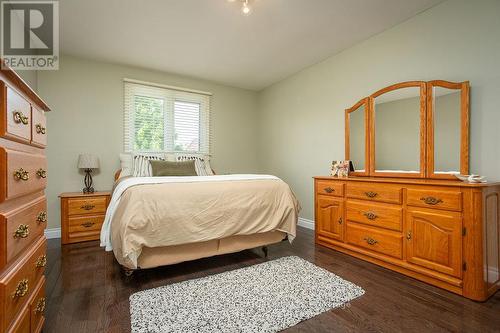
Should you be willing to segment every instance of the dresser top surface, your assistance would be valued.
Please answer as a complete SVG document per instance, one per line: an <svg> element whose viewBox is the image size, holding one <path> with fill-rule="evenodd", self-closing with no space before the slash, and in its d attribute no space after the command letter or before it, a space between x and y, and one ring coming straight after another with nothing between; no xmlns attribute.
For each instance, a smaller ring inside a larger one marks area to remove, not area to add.
<svg viewBox="0 0 500 333"><path fill-rule="evenodd" d="M62 198L83 198L101 196L108 196L112 193L109 191L101 191L97 192L91 193L73 192L65 192L60 194L59 197Z"/></svg>
<svg viewBox="0 0 500 333"><path fill-rule="evenodd" d="M315 176L314 179L319 180L347 181L349 182L353 181L357 182L378 183L395 183L404 184L427 185L452 186L459 187L486 187L491 186L500 185L500 182L472 183L468 183L457 180L445 180L429 179L407 178L394 178L376 177L372 177L352 176L343 178L330 176Z"/></svg>

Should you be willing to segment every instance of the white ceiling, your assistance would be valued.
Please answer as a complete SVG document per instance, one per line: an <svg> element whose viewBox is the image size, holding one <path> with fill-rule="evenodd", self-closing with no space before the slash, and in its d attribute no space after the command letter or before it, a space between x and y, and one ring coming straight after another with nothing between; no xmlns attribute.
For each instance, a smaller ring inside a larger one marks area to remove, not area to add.
<svg viewBox="0 0 500 333"><path fill-rule="evenodd" d="M253 14L247 17L240 15L240 3L219 0L60 0L61 30L61 53L116 63L131 65L201 78L233 86L256 90L262 89L308 66L318 62L369 37L393 26L443 1L441 0L252 0Z"/></svg>

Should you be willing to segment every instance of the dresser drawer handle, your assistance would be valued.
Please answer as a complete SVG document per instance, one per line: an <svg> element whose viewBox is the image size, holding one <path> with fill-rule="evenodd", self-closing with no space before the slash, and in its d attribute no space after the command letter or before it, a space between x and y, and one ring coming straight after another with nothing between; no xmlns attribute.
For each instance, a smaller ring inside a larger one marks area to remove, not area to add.
<svg viewBox="0 0 500 333"><path fill-rule="evenodd" d="M17 229L14 233L13 237L17 239L18 238L24 238L28 237L29 233L29 226L25 224L20 224Z"/></svg>
<svg viewBox="0 0 500 333"><path fill-rule="evenodd" d="M21 168L16 171L15 171L13 175L16 180L28 181L29 179L29 172L25 170L22 168Z"/></svg>
<svg viewBox="0 0 500 333"><path fill-rule="evenodd" d="M45 267L47 262L47 258L46 255L41 255L43 256L40 256L37 260L35 264L36 268L40 268Z"/></svg>
<svg viewBox="0 0 500 333"><path fill-rule="evenodd" d="M45 170L41 168L39 168L36 173L39 178L46 178L47 176L46 170Z"/></svg>
<svg viewBox="0 0 500 333"><path fill-rule="evenodd" d="M36 221L39 223L46 223L47 221L47 212L45 211L41 211L37 216Z"/></svg>
<svg viewBox="0 0 500 333"><path fill-rule="evenodd" d="M411 240L412 238L412 232L410 231L408 231L406 236L407 240Z"/></svg>
<svg viewBox="0 0 500 333"><path fill-rule="evenodd" d="M420 198L420 200L429 205L436 205L440 203L444 203L442 202L444 201L439 198L437 198L430 196L426 197L424 197Z"/></svg>
<svg viewBox="0 0 500 333"><path fill-rule="evenodd" d="M335 192L335 189L334 189L330 187L326 187L325 189L324 187L324 191L327 193L331 193Z"/></svg>
<svg viewBox="0 0 500 333"><path fill-rule="evenodd" d="M93 222L85 222L87 223L83 223L80 225L86 228L92 227L95 223Z"/></svg>
<svg viewBox="0 0 500 333"><path fill-rule="evenodd" d="M18 111L14 111L13 114L13 116L14 122L18 124L21 123L24 125L28 125L29 121L29 120L28 116L25 116L22 112Z"/></svg>
<svg viewBox="0 0 500 333"><path fill-rule="evenodd" d="M36 127L36 132L39 134L45 134L46 132L46 128L44 127L40 124L36 124L35 129Z"/></svg>
<svg viewBox="0 0 500 333"><path fill-rule="evenodd" d="M368 237L363 239L370 245L376 245L374 244L378 243L378 241L372 238Z"/></svg>
<svg viewBox="0 0 500 333"><path fill-rule="evenodd" d="M91 210L96 207L94 206L96 205L89 204L87 203L83 205L82 204L81 209L87 210Z"/></svg>
<svg viewBox="0 0 500 333"><path fill-rule="evenodd" d="M370 191L369 192L365 192L365 195L370 198L373 198L377 196L378 194L378 193Z"/></svg>
<svg viewBox="0 0 500 333"><path fill-rule="evenodd" d="M35 313L43 313L45 309L46 305L46 299L47 298L43 297L38 300L38 301L35 308Z"/></svg>
<svg viewBox="0 0 500 333"><path fill-rule="evenodd" d="M370 220L374 220L378 217L375 213L371 212L365 212L363 215L367 217Z"/></svg>
<svg viewBox="0 0 500 333"><path fill-rule="evenodd" d="M17 285L16 289L14 293L12 293L12 298L14 299L18 297L24 297L28 292L29 288L28 283L28 279L22 279Z"/></svg>
<svg viewBox="0 0 500 333"><path fill-rule="evenodd" d="M343 220L341 216L338 221L339 224L341 225L343 222Z"/></svg>

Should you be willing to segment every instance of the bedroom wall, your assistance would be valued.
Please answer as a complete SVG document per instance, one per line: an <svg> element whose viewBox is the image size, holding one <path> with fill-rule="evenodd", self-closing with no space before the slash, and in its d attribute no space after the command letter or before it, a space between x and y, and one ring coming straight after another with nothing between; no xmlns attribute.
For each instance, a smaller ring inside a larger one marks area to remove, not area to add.
<svg viewBox="0 0 500 333"><path fill-rule="evenodd" d="M443 79L453 81L470 80L471 87L471 172L482 174L492 180L500 178L500 113L498 105L500 74L500 19L500 0L449 0L420 14L409 20L304 70L259 92L259 155L262 172L277 174L290 184L302 205L301 217L313 220L313 175L328 175L331 161L344 158L344 109L351 106L361 98L370 94L383 87L401 81Z"/></svg>
<svg viewBox="0 0 500 333"><path fill-rule="evenodd" d="M52 109L48 116L48 150L47 148L49 181L47 192L49 221L48 228L60 227L59 193L69 191L80 191L83 186L83 175L77 168L78 154L87 152L95 154L100 158L101 168L94 176L94 187L98 190L111 190L114 172L119 168L119 154L123 148L123 77L213 92L211 104L211 126L213 133L212 167L219 173L255 173L258 169L256 134L257 119L256 114L257 92L229 87L214 83L181 76L138 68L82 59L71 56L62 56L59 71L39 71L38 76L38 92Z"/></svg>

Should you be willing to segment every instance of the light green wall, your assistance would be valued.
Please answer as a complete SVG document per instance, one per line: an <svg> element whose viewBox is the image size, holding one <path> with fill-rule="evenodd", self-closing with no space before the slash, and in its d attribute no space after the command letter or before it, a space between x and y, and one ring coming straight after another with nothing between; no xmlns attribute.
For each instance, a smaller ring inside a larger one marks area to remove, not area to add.
<svg viewBox="0 0 500 333"><path fill-rule="evenodd" d="M313 219L313 175L328 175L331 161L344 158L344 109L381 88L400 81L442 79L452 81L471 80L471 172L483 174L491 179L500 179L500 112L498 106L498 97L500 93L500 19L500 0L449 0L401 24L302 71L262 91L259 96L259 156L262 172L277 174L289 183L302 204L301 217Z"/></svg>
<svg viewBox="0 0 500 333"><path fill-rule="evenodd" d="M35 91L37 91L37 73L39 73L35 70L17 70L16 73Z"/></svg>
<svg viewBox="0 0 500 333"><path fill-rule="evenodd" d="M112 186L114 173L119 167L119 154L123 148L123 78L130 78L212 92L211 111L211 125L213 136L213 154L212 165L217 173L254 173L258 170L256 137L257 133L257 120L256 113L257 93L241 89L229 87L205 81L132 67L85 60L69 56L62 56L59 71L39 71L38 76L38 92L52 109L48 114L48 146L47 150L49 182L46 192L48 201L49 228L59 227L60 222L58 194L67 191L79 191L83 186L83 176L76 167L78 154L86 152L95 154L100 158L101 168L94 178L96 190L109 190Z"/></svg>

